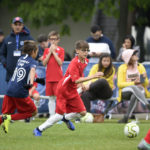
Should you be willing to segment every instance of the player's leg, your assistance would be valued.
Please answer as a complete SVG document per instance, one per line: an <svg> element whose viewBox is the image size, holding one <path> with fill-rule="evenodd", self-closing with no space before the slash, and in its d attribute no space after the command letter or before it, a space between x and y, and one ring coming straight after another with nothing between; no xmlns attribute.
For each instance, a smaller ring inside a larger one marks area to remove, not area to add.
<svg viewBox="0 0 150 150"><path fill-rule="evenodd" d="M56 113L54 115L50 116L50 118L48 119L42 124L36 128L34 129L33 134L36 136L41 136L43 131L47 129L48 128L52 127L54 124L63 119L63 115L66 111L66 101L63 97L59 97L57 98L56 109Z"/></svg>
<svg viewBox="0 0 150 150"><path fill-rule="evenodd" d="M0 118L0 124L2 124L3 129L5 133L8 133L8 127L11 120L11 115L10 114L14 113L14 112L16 108L15 104L12 97L10 97L6 95L5 94L3 101L2 110L2 114L3 114Z"/></svg>
<svg viewBox="0 0 150 150"><path fill-rule="evenodd" d="M149 130L146 135L144 139L141 140L138 146L138 149L141 150L150 150L150 130Z"/></svg>
<svg viewBox="0 0 150 150"><path fill-rule="evenodd" d="M11 115L12 120L20 120L32 117L36 115L37 113L37 109L34 103L30 97L26 97L28 98L15 98L15 101L17 109L17 113Z"/></svg>
<svg viewBox="0 0 150 150"><path fill-rule="evenodd" d="M66 124L69 129L74 130L75 130L75 128L72 122L68 121L74 119L80 119L81 117L86 115L86 110L82 100L81 99L79 95L76 96L76 97L72 99L67 101L68 102L67 105L67 114L64 115L63 122L64 120Z"/></svg>
<svg viewBox="0 0 150 150"><path fill-rule="evenodd" d="M46 96L49 96L49 100L48 104L49 114L51 116L55 114L56 104L56 97L53 95L55 95L55 91L57 86L55 85L55 81L54 83L52 82L46 82Z"/></svg>
<svg viewBox="0 0 150 150"><path fill-rule="evenodd" d="M52 127L54 124L63 119L63 115L59 114L55 113L57 114L55 114L48 119L42 124L33 130L33 134L36 136L41 136L43 131L47 129L48 128Z"/></svg>
<svg viewBox="0 0 150 150"><path fill-rule="evenodd" d="M51 116L55 114L56 104L56 96L49 96L48 109L49 107L49 115Z"/></svg>

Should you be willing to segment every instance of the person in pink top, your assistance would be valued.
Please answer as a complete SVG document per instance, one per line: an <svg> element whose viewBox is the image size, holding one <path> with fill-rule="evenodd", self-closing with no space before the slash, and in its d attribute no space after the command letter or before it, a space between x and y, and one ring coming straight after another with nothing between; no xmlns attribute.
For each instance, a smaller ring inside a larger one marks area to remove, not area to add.
<svg viewBox="0 0 150 150"><path fill-rule="evenodd" d="M49 109L49 113L50 115L54 115L55 114L56 100L56 90L58 82L62 79L63 75L62 66L64 59L64 53L65 53L63 48L59 46L58 45L58 44L60 40L60 36L58 32L56 31L51 31L48 36L48 38L50 42L51 45L50 48L46 48L44 51L43 58L43 65L46 66L46 96L50 96L48 105Z"/></svg>
<svg viewBox="0 0 150 150"><path fill-rule="evenodd" d="M117 83L119 90L119 96L118 100L130 100L130 103L127 112L121 120L119 120L119 123L127 123L129 118L134 110L138 101L139 101L142 103L150 110L150 105L146 99L147 96L148 98L148 93L149 93L147 89L148 81L146 70L144 66L140 63L138 63L138 55L137 50L129 49L125 51L123 51L122 56L122 58L125 63L119 66L118 71Z"/></svg>

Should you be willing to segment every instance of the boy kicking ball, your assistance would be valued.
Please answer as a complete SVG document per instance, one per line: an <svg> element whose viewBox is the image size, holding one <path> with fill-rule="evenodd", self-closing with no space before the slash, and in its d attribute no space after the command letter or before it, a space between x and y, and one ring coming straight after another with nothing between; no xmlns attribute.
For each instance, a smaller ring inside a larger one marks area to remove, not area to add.
<svg viewBox="0 0 150 150"><path fill-rule="evenodd" d="M9 80L7 91L5 96L4 97L2 107L2 116L0 116L0 124L2 124L3 129L5 133L8 133L8 129L10 121L13 120L20 120L24 119L29 118L37 114L37 110L35 105L31 98L29 96L29 90L33 85L34 80L35 76L36 61L34 59L36 58L38 50L38 48L35 42L33 41L24 41L23 55L20 57L18 61L13 75L10 81ZM17 109L17 111L15 114L15 110Z"/></svg>
<svg viewBox="0 0 150 150"><path fill-rule="evenodd" d="M82 77L84 76L83 73L85 67L87 66L88 62L87 56L89 51L89 46L87 42L81 40L76 42L75 47L77 56L73 59L69 65L67 70L63 78L63 79L60 80L57 87L57 91L56 96L57 96L56 105L56 114L52 116L48 119L42 124L36 128L34 129L33 134L36 136L41 136L43 131L52 126L57 122L61 120L63 120L66 124L69 129L73 131L75 128L73 124L70 120L79 118L85 115L86 115L86 110L84 105L77 91L77 85L81 85L84 90L84 86L82 83L89 80L102 76L101 72L98 72L94 75L87 77Z"/></svg>

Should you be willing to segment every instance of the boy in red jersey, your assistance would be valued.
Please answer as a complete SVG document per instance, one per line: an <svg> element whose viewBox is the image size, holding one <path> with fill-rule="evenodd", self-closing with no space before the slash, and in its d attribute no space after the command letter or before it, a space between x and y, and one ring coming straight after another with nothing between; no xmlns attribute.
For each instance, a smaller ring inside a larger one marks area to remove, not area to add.
<svg viewBox="0 0 150 150"><path fill-rule="evenodd" d="M43 58L43 65L46 66L47 66L46 71L46 96L50 96L48 105L49 109L49 113L51 117L53 115L55 114L56 100L56 88L58 83L63 76L62 67L62 66L64 59L64 49L58 46L60 39L59 33L55 31L51 31L48 36L51 45L50 48L46 48L44 51Z"/></svg>
<svg viewBox="0 0 150 150"><path fill-rule="evenodd" d="M71 121L69 120L79 118L82 116L86 115L86 110L84 105L77 91L77 86L82 86L83 90L84 90L85 87L84 86L82 83L85 81L102 76L101 72L97 72L96 74L91 76L85 77L84 76L83 72L88 63L88 59L86 58L88 54L89 48L88 42L80 40L82 41L76 41L75 47L77 55L71 62L69 65L67 70L63 78L63 79L60 80L58 85L57 88L57 93L56 114L51 117L45 122L41 125L38 127L34 129L33 134L36 136L41 136L43 131L49 127L50 127L55 123L61 120L62 120L66 123L67 127L71 130L75 130L75 128Z"/></svg>

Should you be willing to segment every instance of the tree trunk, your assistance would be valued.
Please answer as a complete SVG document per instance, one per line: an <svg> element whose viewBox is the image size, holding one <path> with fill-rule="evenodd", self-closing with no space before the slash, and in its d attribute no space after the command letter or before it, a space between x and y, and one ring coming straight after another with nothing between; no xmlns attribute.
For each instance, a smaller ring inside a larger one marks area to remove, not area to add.
<svg viewBox="0 0 150 150"><path fill-rule="evenodd" d="M122 45L123 40L127 33L127 27L128 13L128 0L120 0L120 16L118 21L119 35L117 46L117 47L118 52L119 50Z"/></svg>
<svg viewBox="0 0 150 150"><path fill-rule="evenodd" d="M141 46L140 47L140 52L141 50L140 55L140 62L142 62L146 59L144 57L145 55L144 41L144 38L145 26L141 26L140 28L140 26L136 26L137 35L136 38L137 45Z"/></svg>

